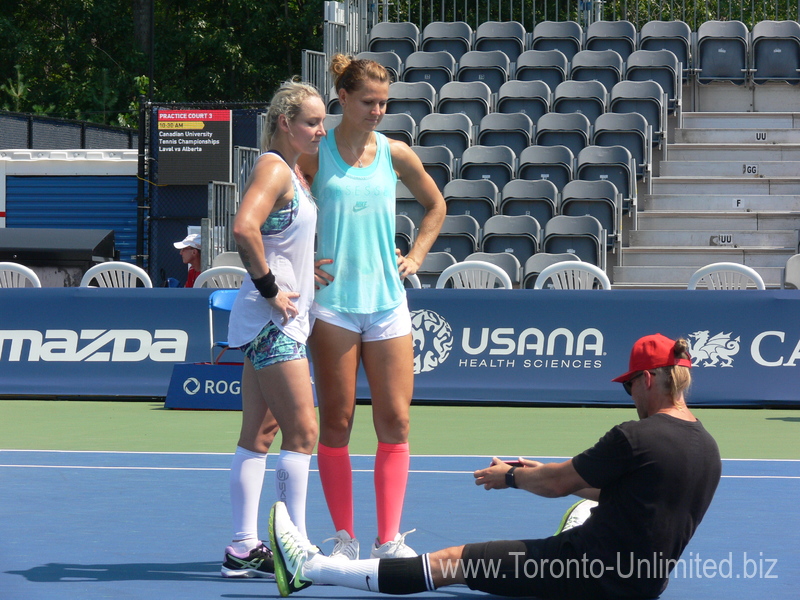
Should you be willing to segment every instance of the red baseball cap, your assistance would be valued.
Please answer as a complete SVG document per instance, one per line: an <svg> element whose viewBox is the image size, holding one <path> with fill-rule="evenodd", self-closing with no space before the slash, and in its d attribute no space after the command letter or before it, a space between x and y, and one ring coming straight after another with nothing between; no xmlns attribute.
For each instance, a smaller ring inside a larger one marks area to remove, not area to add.
<svg viewBox="0 0 800 600"><path fill-rule="evenodd" d="M662 367L679 365L678 366L692 367L691 359L676 358L673 352L675 341L659 333L645 336L636 341L632 349L629 362L629 371L611 381L622 383L629 380L632 376L641 371L650 370Z"/></svg>

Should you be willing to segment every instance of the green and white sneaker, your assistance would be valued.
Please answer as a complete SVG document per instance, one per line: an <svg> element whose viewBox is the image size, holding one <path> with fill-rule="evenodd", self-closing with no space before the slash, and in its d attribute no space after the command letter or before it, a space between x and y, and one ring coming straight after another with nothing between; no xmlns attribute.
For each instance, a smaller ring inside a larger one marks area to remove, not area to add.
<svg viewBox="0 0 800 600"><path fill-rule="evenodd" d="M313 545L299 531L290 518L284 502L276 502L270 510L269 523L270 544L273 550L275 578L281 596L286 597L295 592L310 586L313 582L303 576L302 568L306 560L319 552L319 548Z"/></svg>
<svg viewBox="0 0 800 600"><path fill-rule="evenodd" d="M563 516L558 528L554 535L557 535L563 532L583 524L588 519L591 514L591 509L599 504L595 501L586 499L582 499L570 507Z"/></svg>

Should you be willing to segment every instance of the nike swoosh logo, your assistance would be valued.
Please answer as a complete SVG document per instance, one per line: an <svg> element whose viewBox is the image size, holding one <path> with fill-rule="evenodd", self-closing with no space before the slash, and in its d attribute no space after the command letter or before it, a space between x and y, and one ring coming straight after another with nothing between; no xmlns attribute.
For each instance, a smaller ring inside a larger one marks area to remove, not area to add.
<svg viewBox="0 0 800 600"><path fill-rule="evenodd" d="M370 591L374 591L371 589L370 582L370 577L368 574L366 577L366 582L367 590Z"/></svg>
<svg viewBox="0 0 800 600"><path fill-rule="evenodd" d="M353 207L353 212L360 212L368 208L368 204L358 204Z"/></svg>

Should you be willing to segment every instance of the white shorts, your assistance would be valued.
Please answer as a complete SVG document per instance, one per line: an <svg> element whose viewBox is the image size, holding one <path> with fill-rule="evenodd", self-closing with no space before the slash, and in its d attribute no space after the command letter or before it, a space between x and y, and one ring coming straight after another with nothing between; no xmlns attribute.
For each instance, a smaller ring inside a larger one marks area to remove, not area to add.
<svg viewBox="0 0 800 600"><path fill-rule="evenodd" d="M357 313L347 313L331 310L314 302L310 311L312 323L317 319L344 329L360 334L363 342L386 340L404 336L410 334L412 329L410 313L406 301L396 307L388 310L365 314Z"/></svg>

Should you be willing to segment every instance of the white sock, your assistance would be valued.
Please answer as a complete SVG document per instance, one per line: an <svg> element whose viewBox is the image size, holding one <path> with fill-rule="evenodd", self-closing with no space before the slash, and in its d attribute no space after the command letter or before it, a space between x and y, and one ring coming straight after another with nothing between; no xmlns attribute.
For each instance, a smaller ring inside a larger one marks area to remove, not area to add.
<svg viewBox="0 0 800 600"><path fill-rule="evenodd" d="M344 561L317 554L303 565L303 574L316 584L324 584L342 586L367 591L378 592L378 572L380 559L352 560Z"/></svg>
<svg viewBox="0 0 800 600"><path fill-rule="evenodd" d="M275 469L275 483L276 499L285 503L290 517L302 535L307 537L306 526L306 501L308 485L308 477L311 455L281 449Z"/></svg>
<svg viewBox="0 0 800 600"><path fill-rule="evenodd" d="M237 446L232 462L230 477L230 493L233 522L233 539L236 544L234 548L239 553L247 552L258 546L260 539L258 535L258 518L260 498L262 491L267 455L250 451Z"/></svg>

